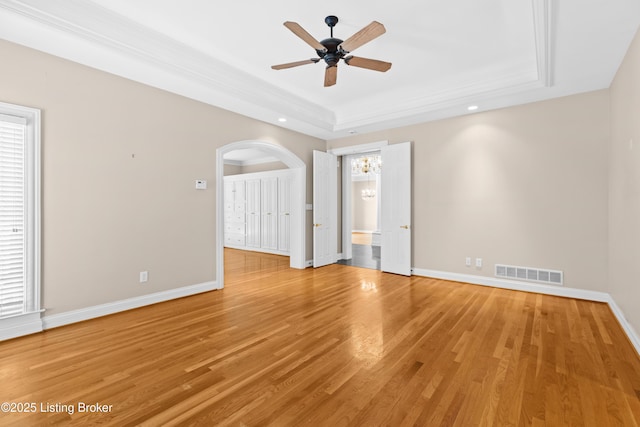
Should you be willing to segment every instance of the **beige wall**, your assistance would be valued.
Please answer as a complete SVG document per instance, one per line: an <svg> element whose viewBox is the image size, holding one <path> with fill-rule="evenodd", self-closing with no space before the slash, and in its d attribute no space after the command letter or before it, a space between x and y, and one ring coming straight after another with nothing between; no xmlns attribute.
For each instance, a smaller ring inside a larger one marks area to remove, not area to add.
<svg viewBox="0 0 640 427"><path fill-rule="evenodd" d="M13 58L0 66L0 101L41 108L43 112L43 293L48 315L193 284L215 280L215 148L241 140L261 140L283 145L307 163L307 204L312 200L312 151L389 139L390 143L413 141L413 266L423 269L491 276L495 262L564 270L567 287L610 292L636 329L640 330L639 297L635 280L640 272L636 262L640 237L640 168L638 156L640 104L640 43L637 36L611 89L511 108L325 142L0 40L0 56ZM465 256L484 258L482 270L464 267ZM194 191L194 179L208 179L209 191ZM149 270L149 283L138 284L138 272ZM307 259L311 258L311 227L307 227ZM313 221L308 211L307 225Z"/></svg>
<svg viewBox="0 0 640 427"><path fill-rule="evenodd" d="M224 167L223 174L225 176L229 176L233 175L242 174L242 166L237 165L225 164L224 163Z"/></svg>
<svg viewBox="0 0 640 427"><path fill-rule="evenodd" d="M261 140L283 145L307 163L310 184L312 149L325 149L324 141L280 128L10 43L0 40L0 58L12 58L0 66L0 101L42 109L43 203L43 303L48 315L215 280L215 217L216 148L239 140ZM208 179L209 190L195 191L195 179ZM138 284L139 271L149 271L149 283ZM311 230L308 226L307 259L311 258ZM309 183L307 199L311 203L311 188Z"/></svg>
<svg viewBox="0 0 640 427"><path fill-rule="evenodd" d="M283 163L278 161L279 162L272 162L260 164L251 165L247 165L242 167L242 173L252 173L269 171L276 170L287 169L287 165ZM323 147L320 149L324 149Z"/></svg>
<svg viewBox="0 0 640 427"><path fill-rule="evenodd" d="M361 196L361 191L366 188L370 187L376 189L375 179L369 183L366 181L352 181L352 226L353 230L360 230L373 231L377 230L377 197L369 200L363 200Z"/></svg>
<svg viewBox="0 0 640 427"><path fill-rule="evenodd" d="M609 258L610 262L609 275L609 291L636 332L640 332L640 289L638 282L640 275L640 33L638 33L631 45L610 89L611 105L611 132L610 161L610 178Z"/></svg>
<svg viewBox="0 0 640 427"><path fill-rule="evenodd" d="M287 169L288 167L287 165L279 161L275 162L271 162L252 165L239 166L235 165L224 164L224 175L227 176L231 175L252 173L270 171L276 170Z"/></svg>
<svg viewBox="0 0 640 427"><path fill-rule="evenodd" d="M604 90L570 97L346 138L328 142L328 149L385 140L391 143L413 141L413 266L420 269L487 276L493 276L495 263L564 270L565 286L600 291L607 291L607 253L609 102L608 91ZM483 258L484 266L480 269L465 267L466 256Z"/></svg>

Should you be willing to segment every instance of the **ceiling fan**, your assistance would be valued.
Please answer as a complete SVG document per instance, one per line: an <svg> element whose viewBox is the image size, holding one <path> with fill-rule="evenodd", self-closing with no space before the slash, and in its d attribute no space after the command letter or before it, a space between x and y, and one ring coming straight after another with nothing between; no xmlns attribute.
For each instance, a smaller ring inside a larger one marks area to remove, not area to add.
<svg viewBox="0 0 640 427"><path fill-rule="evenodd" d="M392 63L349 55L352 51L385 33L385 27L375 20L344 41L333 37L333 28L338 22L338 18L334 16L327 16L324 21L330 28L331 33L329 38L319 41L314 38L296 22L287 21L283 25L317 51L318 58L316 58L271 66L274 71L319 62L322 58L327 65L325 73L324 86L328 87L336 84L338 63L342 58L347 65L383 72L390 70Z"/></svg>

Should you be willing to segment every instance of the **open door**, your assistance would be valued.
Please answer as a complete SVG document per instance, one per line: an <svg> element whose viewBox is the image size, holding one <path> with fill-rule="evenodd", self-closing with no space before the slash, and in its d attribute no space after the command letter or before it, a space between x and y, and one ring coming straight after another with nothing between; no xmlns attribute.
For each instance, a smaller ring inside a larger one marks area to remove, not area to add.
<svg viewBox="0 0 640 427"><path fill-rule="evenodd" d="M381 212L381 271L410 276L411 274L411 142L404 143L385 146L381 150L383 162L381 185L381 195L382 201Z"/></svg>
<svg viewBox="0 0 640 427"><path fill-rule="evenodd" d="M313 266L318 267L335 263L337 259L337 159L334 155L314 150L313 155Z"/></svg>

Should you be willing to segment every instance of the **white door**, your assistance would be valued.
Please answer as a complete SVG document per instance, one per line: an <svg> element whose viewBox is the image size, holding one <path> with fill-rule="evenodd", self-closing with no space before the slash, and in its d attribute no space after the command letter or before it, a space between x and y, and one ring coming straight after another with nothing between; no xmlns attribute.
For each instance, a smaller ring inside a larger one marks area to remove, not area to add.
<svg viewBox="0 0 640 427"><path fill-rule="evenodd" d="M381 181L381 196L382 200L381 213L381 271L410 276L411 272L411 142L385 146L381 150L383 163Z"/></svg>
<svg viewBox="0 0 640 427"><path fill-rule="evenodd" d="M225 213L234 211L235 186L235 182L227 179L224 179L224 209Z"/></svg>
<svg viewBox="0 0 640 427"><path fill-rule="evenodd" d="M242 214L244 215L246 207L245 184L244 180L239 181L235 181L235 185L233 189L234 193L234 212L237 214Z"/></svg>
<svg viewBox="0 0 640 427"><path fill-rule="evenodd" d="M292 175L289 174L278 178L278 250L284 252L290 252L291 224L291 220L290 216L291 208L291 189L293 181Z"/></svg>
<svg viewBox="0 0 640 427"><path fill-rule="evenodd" d="M279 247L277 242L278 234L277 229L278 223L278 207L277 209L278 198L277 194L278 188L278 177L266 177L261 180L261 248L271 250L275 250Z"/></svg>
<svg viewBox="0 0 640 427"><path fill-rule="evenodd" d="M313 266L318 267L335 263L337 258L337 160L335 155L313 150L313 258Z"/></svg>
<svg viewBox="0 0 640 427"><path fill-rule="evenodd" d="M260 232L261 226L260 222L261 212L261 183L260 179L250 179L246 181L246 246L256 248L260 248L261 244L261 239Z"/></svg>

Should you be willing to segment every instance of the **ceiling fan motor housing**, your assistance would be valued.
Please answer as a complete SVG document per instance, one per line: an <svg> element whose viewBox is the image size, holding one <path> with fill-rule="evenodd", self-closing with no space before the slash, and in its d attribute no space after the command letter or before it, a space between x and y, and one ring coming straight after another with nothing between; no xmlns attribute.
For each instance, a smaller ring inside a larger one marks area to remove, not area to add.
<svg viewBox="0 0 640 427"><path fill-rule="evenodd" d="M316 50L316 51L320 58L324 59L328 66L334 66L345 56L345 52L338 47L343 43L343 40L336 38L330 37L319 42L325 47L325 51Z"/></svg>

